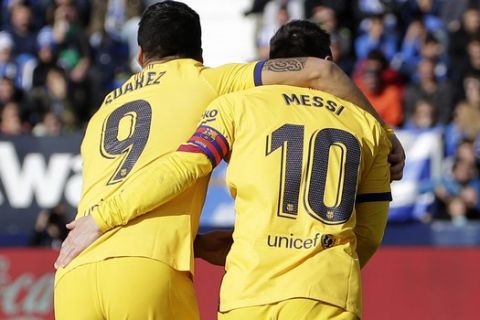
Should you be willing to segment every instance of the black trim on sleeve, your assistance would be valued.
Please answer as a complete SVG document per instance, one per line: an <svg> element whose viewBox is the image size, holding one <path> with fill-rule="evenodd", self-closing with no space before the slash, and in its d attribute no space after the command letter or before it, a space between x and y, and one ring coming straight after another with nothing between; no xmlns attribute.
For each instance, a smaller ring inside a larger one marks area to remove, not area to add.
<svg viewBox="0 0 480 320"><path fill-rule="evenodd" d="M392 199L391 192L386 192L384 193L375 193L363 194L357 195L356 199L356 203L369 202L391 201L392 201Z"/></svg>

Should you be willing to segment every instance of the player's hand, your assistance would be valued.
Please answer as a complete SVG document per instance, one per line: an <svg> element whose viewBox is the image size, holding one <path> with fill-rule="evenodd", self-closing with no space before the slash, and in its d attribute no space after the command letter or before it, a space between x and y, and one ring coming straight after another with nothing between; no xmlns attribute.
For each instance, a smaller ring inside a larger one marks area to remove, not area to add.
<svg viewBox="0 0 480 320"><path fill-rule="evenodd" d="M194 252L195 256L204 260L212 264L220 266L224 266L227 255L233 242L232 235L232 231L225 231L217 230L204 234L200 234L195 238L194 245Z"/></svg>
<svg viewBox="0 0 480 320"><path fill-rule="evenodd" d="M73 259L97 239L102 235L102 233L91 216L89 215L80 218L66 225L70 231L67 237L62 244L59 255L54 265L56 269L67 266Z"/></svg>
<svg viewBox="0 0 480 320"><path fill-rule="evenodd" d="M406 156L403 147L398 139L396 135L392 135L390 139L392 144L392 149L389 155L388 160L390 164L390 169L391 181L397 180L401 180L403 176L403 171L405 164Z"/></svg>

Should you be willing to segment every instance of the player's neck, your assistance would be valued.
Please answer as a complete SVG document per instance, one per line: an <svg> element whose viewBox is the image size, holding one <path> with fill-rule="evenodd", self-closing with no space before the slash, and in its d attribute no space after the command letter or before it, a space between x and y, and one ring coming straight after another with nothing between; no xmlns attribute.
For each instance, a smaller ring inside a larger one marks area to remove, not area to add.
<svg viewBox="0 0 480 320"><path fill-rule="evenodd" d="M186 58L178 55L171 55L173 56L169 56L161 58L155 58L144 61L143 68L145 68L149 65L154 64L160 64L168 62L174 60Z"/></svg>

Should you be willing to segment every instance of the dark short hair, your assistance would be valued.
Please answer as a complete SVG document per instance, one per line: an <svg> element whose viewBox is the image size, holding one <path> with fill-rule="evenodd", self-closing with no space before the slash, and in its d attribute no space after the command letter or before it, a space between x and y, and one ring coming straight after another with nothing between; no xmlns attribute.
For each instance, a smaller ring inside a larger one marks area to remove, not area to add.
<svg viewBox="0 0 480 320"><path fill-rule="evenodd" d="M382 71L388 67L388 61L385 56L385 55L381 50L377 49L373 49L369 51L367 55L366 60L372 60L377 61L380 63Z"/></svg>
<svg viewBox="0 0 480 320"><path fill-rule="evenodd" d="M282 26L275 34L270 41L270 59L279 58L302 57L317 57L323 59L328 56L332 56L330 48L330 35L316 24L305 20L294 20Z"/></svg>
<svg viewBox="0 0 480 320"><path fill-rule="evenodd" d="M138 38L138 43L147 58L162 58L175 55L184 58L200 59L202 55L201 40L201 28L199 15L195 11L185 4L177 1L164 1L152 5L147 8L143 14L139 23Z"/></svg>

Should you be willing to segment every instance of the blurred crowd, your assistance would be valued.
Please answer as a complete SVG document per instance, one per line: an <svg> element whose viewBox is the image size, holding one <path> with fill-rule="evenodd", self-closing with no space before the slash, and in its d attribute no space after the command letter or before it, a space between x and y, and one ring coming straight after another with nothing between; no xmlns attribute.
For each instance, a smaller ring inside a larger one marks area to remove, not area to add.
<svg viewBox="0 0 480 320"><path fill-rule="evenodd" d="M256 21L255 41L258 59L268 58L269 39L281 25L292 19L308 19L317 23L331 34L333 59L345 72L351 76L387 123L394 127L418 132L437 131L444 136L444 154L448 175L439 181L431 181L421 189L435 193L435 203L425 214L423 220L448 219L460 222L480 218L480 181L478 176L480 148L480 0L253 0L250 7L244 14ZM134 59L137 49L136 34L140 15L146 6L157 1L133 0L0 0L0 135L31 134L37 136L54 136L81 130L109 91L117 87L139 68Z"/></svg>
<svg viewBox="0 0 480 320"><path fill-rule="evenodd" d="M83 128L88 119L101 103L106 93L119 85L138 69L134 61L137 48L136 35L139 17L146 6L155 1L111 0L0 0L0 134L6 135L31 134L38 136L55 135L71 132Z"/></svg>

